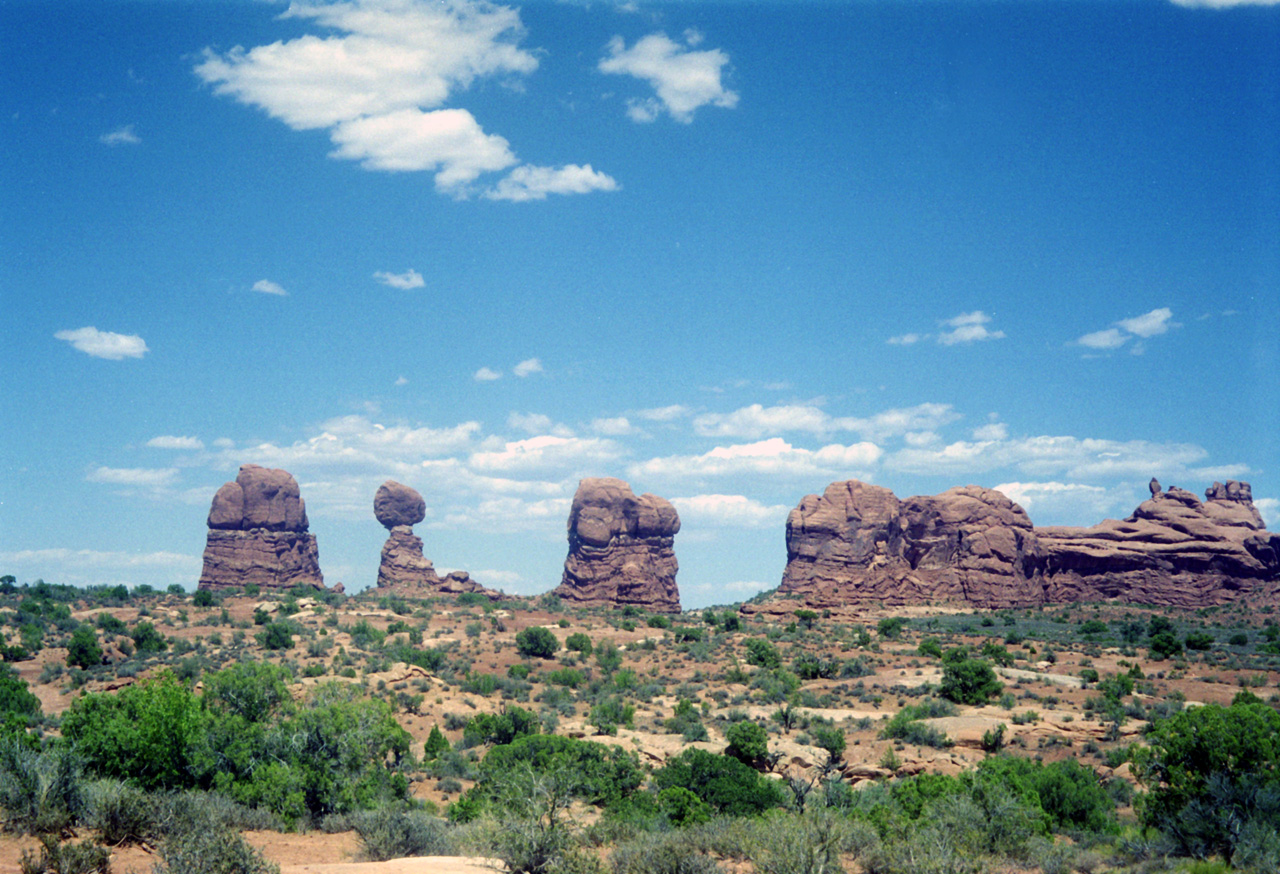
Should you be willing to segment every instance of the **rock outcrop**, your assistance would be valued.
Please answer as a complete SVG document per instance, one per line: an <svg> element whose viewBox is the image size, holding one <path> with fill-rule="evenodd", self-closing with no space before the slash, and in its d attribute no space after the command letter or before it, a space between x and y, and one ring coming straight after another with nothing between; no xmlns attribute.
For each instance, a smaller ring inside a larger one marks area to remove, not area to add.
<svg viewBox="0 0 1280 874"><path fill-rule="evenodd" d="M1267 532L1246 482L1213 483L1204 502L1176 486L1165 491L1152 479L1151 496L1127 520L1108 520L1089 528L1063 527L1034 528L1024 510L999 492L974 486L953 489L936 496L897 499L889 490L857 481L832 483L821 496L807 495L789 515L786 530L788 561L778 595L798 597L814 608L878 602L888 605L951 603L990 608L1029 606L1042 603L1116 599L1128 602L1190 607L1223 603L1247 593L1270 601L1280 597L1280 535Z"/></svg>
<svg viewBox="0 0 1280 874"><path fill-rule="evenodd" d="M786 533L788 560L779 594L800 594L810 606L827 608L851 603L920 604L948 601L984 607L1024 606L1040 603L1044 596L1036 573L1040 555L1032 524L1024 510L1000 492L975 486L954 488L937 496L899 499L887 489L857 481L830 484L822 496L809 495L787 516Z"/></svg>
<svg viewBox="0 0 1280 874"><path fill-rule="evenodd" d="M635 605L654 612L679 612L680 606L676 577L678 565L672 544L681 524L675 509L667 500L647 493L636 498L627 482L613 478L582 479L575 495L567 523L569 548L561 584L553 592L564 600L583 605Z"/></svg>
<svg viewBox="0 0 1280 874"><path fill-rule="evenodd" d="M412 526L425 519L425 502L421 494L411 487L389 480L379 486L374 499L374 513L378 521L389 530L389 536L382 549L377 581L378 592L408 596L443 594L479 593L495 599L501 595L478 584L464 571L454 571L441 578L430 560L424 556L422 539L412 533Z"/></svg>
<svg viewBox="0 0 1280 874"><path fill-rule="evenodd" d="M241 467L235 481L224 484L214 496L208 519L209 529L202 573L198 585L199 589L223 589L255 584L267 589L288 589L302 584L324 589L323 577L319 567L316 537L308 532L309 522L296 480L287 471L246 464Z"/></svg>

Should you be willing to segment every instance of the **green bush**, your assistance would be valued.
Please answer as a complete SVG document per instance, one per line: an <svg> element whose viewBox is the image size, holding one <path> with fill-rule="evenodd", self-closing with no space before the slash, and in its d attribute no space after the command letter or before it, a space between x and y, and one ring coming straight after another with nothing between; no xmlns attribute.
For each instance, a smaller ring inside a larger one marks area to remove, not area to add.
<svg viewBox="0 0 1280 874"><path fill-rule="evenodd" d="M53 834L40 835L41 847L38 855L29 850L23 850L20 860L21 874L110 874L110 850L89 840L77 844L61 843L58 836Z"/></svg>
<svg viewBox="0 0 1280 874"><path fill-rule="evenodd" d="M581 631L568 636L565 642L565 646L568 650L580 652L585 656L590 656L593 651L593 645L590 637Z"/></svg>
<svg viewBox="0 0 1280 874"><path fill-rule="evenodd" d="M66 660L66 665L86 669L100 665L102 661L103 651L97 640L97 636L92 627L86 624L75 629L69 642Z"/></svg>
<svg viewBox="0 0 1280 874"><path fill-rule="evenodd" d="M938 694L957 703L971 705L983 705L991 698L1000 694L1003 688L990 665L981 659L966 657L944 661L943 674Z"/></svg>
<svg viewBox="0 0 1280 874"><path fill-rule="evenodd" d="M137 622L131 634L131 638L138 653L164 652L168 646L168 640L151 622L144 620Z"/></svg>
<svg viewBox="0 0 1280 874"><path fill-rule="evenodd" d="M1115 805L1094 772L1071 759L1046 764L1030 759L1002 755L990 757L983 761L970 779L976 785L999 785L1007 788L1017 797L1040 808L1044 813L1046 827L1058 831L1067 829L1106 833L1115 831L1117 827Z"/></svg>
<svg viewBox="0 0 1280 874"><path fill-rule="evenodd" d="M111 846L147 843L157 836L159 828L154 802L148 794L135 787L117 780L99 780L88 784L84 794L85 802L82 820L83 824L97 831L102 842Z"/></svg>
<svg viewBox="0 0 1280 874"><path fill-rule="evenodd" d="M768 752L767 747L768 738L766 730L758 724L749 720L743 720L727 726L725 736L728 743L725 753L749 765L764 759Z"/></svg>
<svg viewBox="0 0 1280 874"><path fill-rule="evenodd" d="M749 766L730 756L718 755L696 748L687 748L653 774L653 784L659 791L676 785L691 791L709 805L715 812L735 816L750 816L781 805L783 798L782 791L777 784L765 778Z"/></svg>
<svg viewBox="0 0 1280 874"><path fill-rule="evenodd" d="M521 630L515 636L517 650L523 657L548 659L553 658L560 645L555 635L551 630L541 626L532 626Z"/></svg>
<svg viewBox="0 0 1280 874"><path fill-rule="evenodd" d="M154 868L154 874L279 874L279 866L267 860L240 835L230 829L192 829L169 837L159 847L160 862Z"/></svg>
<svg viewBox="0 0 1280 874"><path fill-rule="evenodd" d="M883 638L893 640L899 638L907 622L906 618L900 617L887 617L878 621L877 630L879 635Z"/></svg>
<svg viewBox="0 0 1280 874"><path fill-rule="evenodd" d="M616 697L608 697L593 706L590 712L588 721L600 734L615 735L619 726L634 728L635 707Z"/></svg>
<svg viewBox="0 0 1280 874"><path fill-rule="evenodd" d="M64 747L53 747L43 750L34 749L20 737L0 737L0 809L3 813L6 830L29 834L63 834L82 813L85 803L82 760L76 753Z"/></svg>
<svg viewBox="0 0 1280 874"><path fill-rule="evenodd" d="M399 806L388 805L369 811L358 812L349 817L349 822L360 838L362 859L375 862L418 856L454 855L457 847L446 822L421 810L412 810Z"/></svg>
<svg viewBox="0 0 1280 874"><path fill-rule="evenodd" d="M776 647L767 640L759 638L751 638L746 643L746 659L749 664L772 670L781 666L781 657Z"/></svg>
<svg viewBox="0 0 1280 874"><path fill-rule="evenodd" d="M294 644L291 625L287 622L270 622L264 625L262 630L255 637L260 646L272 651L286 650L292 648Z"/></svg>

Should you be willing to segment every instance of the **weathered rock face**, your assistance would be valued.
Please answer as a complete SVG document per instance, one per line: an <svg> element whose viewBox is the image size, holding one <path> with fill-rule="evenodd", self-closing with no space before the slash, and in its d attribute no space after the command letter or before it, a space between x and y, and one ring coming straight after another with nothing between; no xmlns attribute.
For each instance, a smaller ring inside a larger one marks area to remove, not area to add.
<svg viewBox="0 0 1280 874"><path fill-rule="evenodd" d="M1025 512L999 492L974 486L952 489L938 496L897 499L889 490L856 481L833 483L822 496L809 495L790 513L787 524L788 561L779 594L801 597L812 606L828 607L875 602L893 605L950 602L982 607L1017 607L1049 602L1118 599L1130 602L1178 606L1201 606L1226 602L1247 592L1271 601L1280 596L1280 536L1266 532L1247 483L1213 484L1202 501L1176 486L1164 492L1153 479L1151 495L1126 521L1108 520L1090 528L1033 527Z"/></svg>
<svg viewBox="0 0 1280 874"><path fill-rule="evenodd" d="M637 498L627 483L615 478L582 479L574 497L567 525L569 545L562 581L553 593L568 601L585 605L637 605L656 612L680 612L676 575L679 568L672 545L681 525L675 509L667 500L647 493Z"/></svg>
<svg viewBox="0 0 1280 874"><path fill-rule="evenodd" d="M1215 483L1207 490L1205 503L1177 486L1155 494L1124 521L1108 520L1090 528L1044 527L1036 530L1045 555L1044 574L1047 601L1119 599L1136 603L1194 607L1224 603L1251 592L1267 598L1267 582L1280 578L1280 535L1269 533L1252 501L1249 484L1230 481L1225 485Z"/></svg>
<svg viewBox="0 0 1280 874"><path fill-rule="evenodd" d="M1036 575L1039 552L1031 522L1024 511L1001 493L975 486L952 489L937 496L899 500L887 489L856 481L833 483L822 496L808 495L789 515L786 528L788 562L779 594L800 594L811 606L830 607L853 603L905 604L950 601L989 607L1032 605L1043 599Z"/></svg>
<svg viewBox="0 0 1280 874"><path fill-rule="evenodd" d="M199 589L215 589L239 587L252 583L264 588L287 589L302 584L324 589L315 536L307 532L309 525L297 483L287 471L246 464L241 467L236 480L225 484L215 493L208 519L209 528Z"/></svg>
<svg viewBox="0 0 1280 874"><path fill-rule="evenodd" d="M389 480L379 487L374 500L374 513L379 522L389 529L390 534L382 549L377 584L379 592L407 596L419 596L439 594L479 593L496 600L501 594L477 584L465 571L454 571L442 578L437 573L431 561L424 556L422 539L413 534L411 526L425 519L425 502L421 494L411 487Z"/></svg>

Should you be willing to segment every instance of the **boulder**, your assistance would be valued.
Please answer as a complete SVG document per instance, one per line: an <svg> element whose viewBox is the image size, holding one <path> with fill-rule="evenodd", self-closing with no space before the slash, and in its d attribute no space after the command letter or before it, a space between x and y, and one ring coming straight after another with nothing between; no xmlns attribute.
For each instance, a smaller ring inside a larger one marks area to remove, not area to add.
<svg viewBox="0 0 1280 874"><path fill-rule="evenodd" d="M407 525L398 525L390 529L390 535L382 548L377 583L379 589L398 587L403 590L410 590L435 589L441 580L435 570L432 562L424 557L422 539L412 533L411 527Z"/></svg>
<svg viewBox="0 0 1280 874"><path fill-rule="evenodd" d="M553 593L567 601L584 605L635 605L654 612L679 612L680 606L676 577L678 565L672 545L681 525L675 508L666 500L648 493L637 497L626 482L613 478L582 479L573 500L567 524L569 548L561 584Z"/></svg>
<svg viewBox="0 0 1280 874"><path fill-rule="evenodd" d="M388 480L381 485L375 494L374 503L375 516L380 523L389 530L402 526L412 527L425 519L425 502L421 494L414 489L394 481Z"/></svg>
<svg viewBox="0 0 1280 874"><path fill-rule="evenodd" d="M1107 520L1093 527L1033 527L1027 513L1001 493L972 485L934 496L899 499L886 489L857 481L832 483L821 496L807 495L787 518L788 561L778 596L800 598L809 606L826 608L875 603L899 605L947 602L987 608L1021 607L1050 602L1117 599L1125 602L1191 607L1223 603L1246 594L1269 603L1280 601L1280 536L1266 531L1246 483L1231 481L1209 487L1204 502L1177 486L1164 490L1152 479L1151 494L1125 521Z"/></svg>
<svg viewBox="0 0 1280 874"><path fill-rule="evenodd" d="M296 480L287 471L246 464L241 467L235 481L224 484L215 494L208 517L208 532L202 573L198 585L199 589L228 589L253 584L270 589L288 589L302 584L324 589L315 536L309 533L305 506Z"/></svg>

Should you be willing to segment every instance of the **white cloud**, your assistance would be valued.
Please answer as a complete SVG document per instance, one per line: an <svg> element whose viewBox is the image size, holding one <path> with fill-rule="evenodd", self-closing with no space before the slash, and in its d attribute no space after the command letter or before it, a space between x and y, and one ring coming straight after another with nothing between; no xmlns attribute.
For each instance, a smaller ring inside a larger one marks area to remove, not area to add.
<svg viewBox="0 0 1280 874"><path fill-rule="evenodd" d="M1004 331L991 331L986 327L993 319L981 310L962 314L947 320L943 324L951 329L938 334L937 343L948 346L1004 338Z"/></svg>
<svg viewBox="0 0 1280 874"><path fill-rule="evenodd" d="M95 327L90 326L77 329L57 331L54 335L55 339L67 341L76 349L91 356L111 360L121 360L125 358L141 358L149 350L145 342L140 336L101 331Z"/></svg>
<svg viewBox="0 0 1280 874"><path fill-rule="evenodd" d="M394 382L394 386L403 386L408 384L409 382L408 378L400 374Z"/></svg>
<svg viewBox="0 0 1280 874"><path fill-rule="evenodd" d="M891 345L913 345L928 335L923 335L915 333L908 333L898 336L890 337L887 342Z"/></svg>
<svg viewBox="0 0 1280 874"><path fill-rule="evenodd" d="M101 466L88 473L85 480L92 482L115 485L160 488L171 486L180 474L177 468L152 469L148 468L113 468Z"/></svg>
<svg viewBox="0 0 1280 874"><path fill-rule="evenodd" d="M1112 327L1089 333L1078 338L1075 343L1095 350L1113 350L1123 346L1135 337L1145 339L1163 334L1180 325L1172 321L1172 312L1170 308L1162 307L1138 316L1114 322ZM1135 345L1132 351L1136 354L1140 354L1142 350L1141 345Z"/></svg>
<svg viewBox="0 0 1280 874"><path fill-rule="evenodd" d="M686 46L682 46L662 33L655 33L639 39L632 48L627 48L622 37L614 37L607 46L608 55L599 62L598 69L604 73L630 75L646 81L655 89L657 98L630 102L628 114L636 122L653 122L663 109L678 122L691 123L695 109L709 105L732 109L738 103L738 93L725 89L721 80L723 70L729 61L728 54L718 49L695 51L691 47L701 41L700 36L690 39L686 33Z"/></svg>
<svg viewBox="0 0 1280 874"><path fill-rule="evenodd" d="M492 369L488 367L482 367L474 373L473 378L477 381L482 381L480 382L499 380L502 376L501 372Z"/></svg>
<svg viewBox="0 0 1280 874"><path fill-rule="evenodd" d="M162 551L146 553L59 548L40 549L0 552L0 560L7 562L44 565L49 564L78 568L136 568L143 567L189 569L193 570L200 566L201 560L198 556Z"/></svg>
<svg viewBox="0 0 1280 874"><path fill-rule="evenodd" d="M997 422L993 422L974 429L971 435L975 441L991 441L1006 440L1008 437L1008 429L1006 424Z"/></svg>
<svg viewBox="0 0 1280 874"><path fill-rule="evenodd" d="M623 436L632 434L637 431L632 425L627 417L620 416L594 419L590 425L592 431L607 436Z"/></svg>
<svg viewBox="0 0 1280 874"><path fill-rule="evenodd" d="M1274 498L1259 498L1254 501L1255 506L1263 517L1265 524L1273 529L1280 524L1280 499Z"/></svg>
<svg viewBox="0 0 1280 874"><path fill-rule="evenodd" d="M412 268L403 273L397 274L384 271L374 272L373 277L384 285L401 290L409 290L424 287L425 281L421 274Z"/></svg>
<svg viewBox="0 0 1280 874"><path fill-rule="evenodd" d="M262 443L223 452L228 464L242 459L266 466L282 467L292 471L294 466L310 465L334 466L361 466L376 470L396 465L415 464L425 457L434 457L467 451L472 447L480 427L478 422L470 421L446 428L412 427L405 425L386 426L359 415L348 415L323 422L319 434L286 446Z"/></svg>
<svg viewBox="0 0 1280 874"><path fill-rule="evenodd" d="M790 508L783 505L766 505L742 495L703 494L686 497L679 497L670 499L677 510L685 527L690 523L714 526L757 528L780 527L784 521Z"/></svg>
<svg viewBox="0 0 1280 874"><path fill-rule="evenodd" d="M535 357L521 361L513 369L514 375L518 377L523 378L533 374L543 372L543 367L540 359Z"/></svg>
<svg viewBox="0 0 1280 874"><path fill-rule="evenodd" d="M253 284L252 290L260 293L278 296L287 296L288 292L279 284L273 281L266 279L261 279Z"/></svg>
<svg viewBox="0 0 1280 874"><path fill-rule="evenodd" d="M695 432L703 436L754 438L786 432L805 432L820 436L842 431L858 433L871 440L880 440L913 432L928 432L960 418L948 404L924 403L913 407L889 409L868 417L832 417L814 404L795 404L770 407L753 404L726 414L705 413L694 419Z"/></svg>
<svg viewBox="0 0 1280 874"><path fill-rule="evenodd" d="M474 452L469 458L469 467L480 471L513 471L544 468L584 469L610 462L622 455L621 447L612 440L601 438L580 438L548 434L517 441L507 442L499 449Z"/></svg>
<svg viewBox="0 0 1280 874"><path fill-rule="evenodd" d="M1036 524L1071 524L1089 526L1097 523L1107 514L1117 508L1128 495L1128 489L1117 490L1086 484L1050 481L1046 482L1007 482L996 485L994 489L1004 494L1024 509Z"/></svg>
<svg viewBox="0 0 1280 874"><path fill-rule="evenodd" d="M548 194L582 194L594 191L616 191L619 186L615 179L602 172L596 171L589 165L568 165L557 168L530 165L526 164L516 168L483 195L488 199L521 202L533 200L544 200Z"/></svg>
<svg viewBox="0 0 1280 874"><path fill-rule="evenodd" d="M676 455L657 458L631 465L628 469L629 476L641 479L650 476L684 477L753 474L801 476L830 475L867 477L865 472L873 467L884 452L873 443L864 442L846 446L834 443L814 451L796 447L777 437L759 442L718 447L700 455Z"/></svg>
<svg viewBox="0 0 1280 874"><path fill-rule="evenodd" d="M691 411L685 406L676 404L657 408L653 408L636 411L638 417L651 421L669 422L689 415Z"/></svg>
<svg viewBox="0 0 1280 874"><path fill-rule="evenodd" d="M160 435L146 442L146 446L153 448L180 450L204 450L204 444L199 438L190 436L182 436Z"/></svg>
<svg viewBox="0 0 1280 874"><path fill-rule="evenodd" d="M134 125L130 124L120 127L99 137L100 142L108 146L135 145L142 143L140 137L135 133Z"/></svg>
<svg viewBox="0 0 1280 874"><path fill-rule="evenodd" d="M555 424L551 418L543 414L524 414L513 412L508 415L507 423L509 427L531 434L553 434L558 436L569 437L574 436L572 430L561 424Z"/></svg>
<svg viewBox="0 0 1280 874"><path fill-rule="evenodd" d="M1171 322L1172 312L1170 308L1158 308L1147 313L1133 318L1117 321L1116 325L1132 334L1144 338L1160 335L1165 333L1174 326Z"/></svg>
<svg viewBox="0 0 1280 874"><path fill-rule="evenodd" d="M329 33L322 37L310 34L249 49L238 47L222 54L207 48L194 71L218 93L259 108L296 130L327 129L335 147L332 157L358 161L365 169L394 172L434 172L437 190L458 198L469 196L472 183L483 174L500 172L520 163L505 137L485 132L470 111L459 107L443 108L447 100L480 79L507 79L530 74L539 66L535 54L518 47L525 33L517 9L476 0L455 0L439 3L426 0L356 0L340 3L302 2L293 3L282 17L307 20ZM608 176L574 164L555 169L525 165L489 190L488 196L506 199L542 199L549 193L579 193L617 186Z"/></svg>

